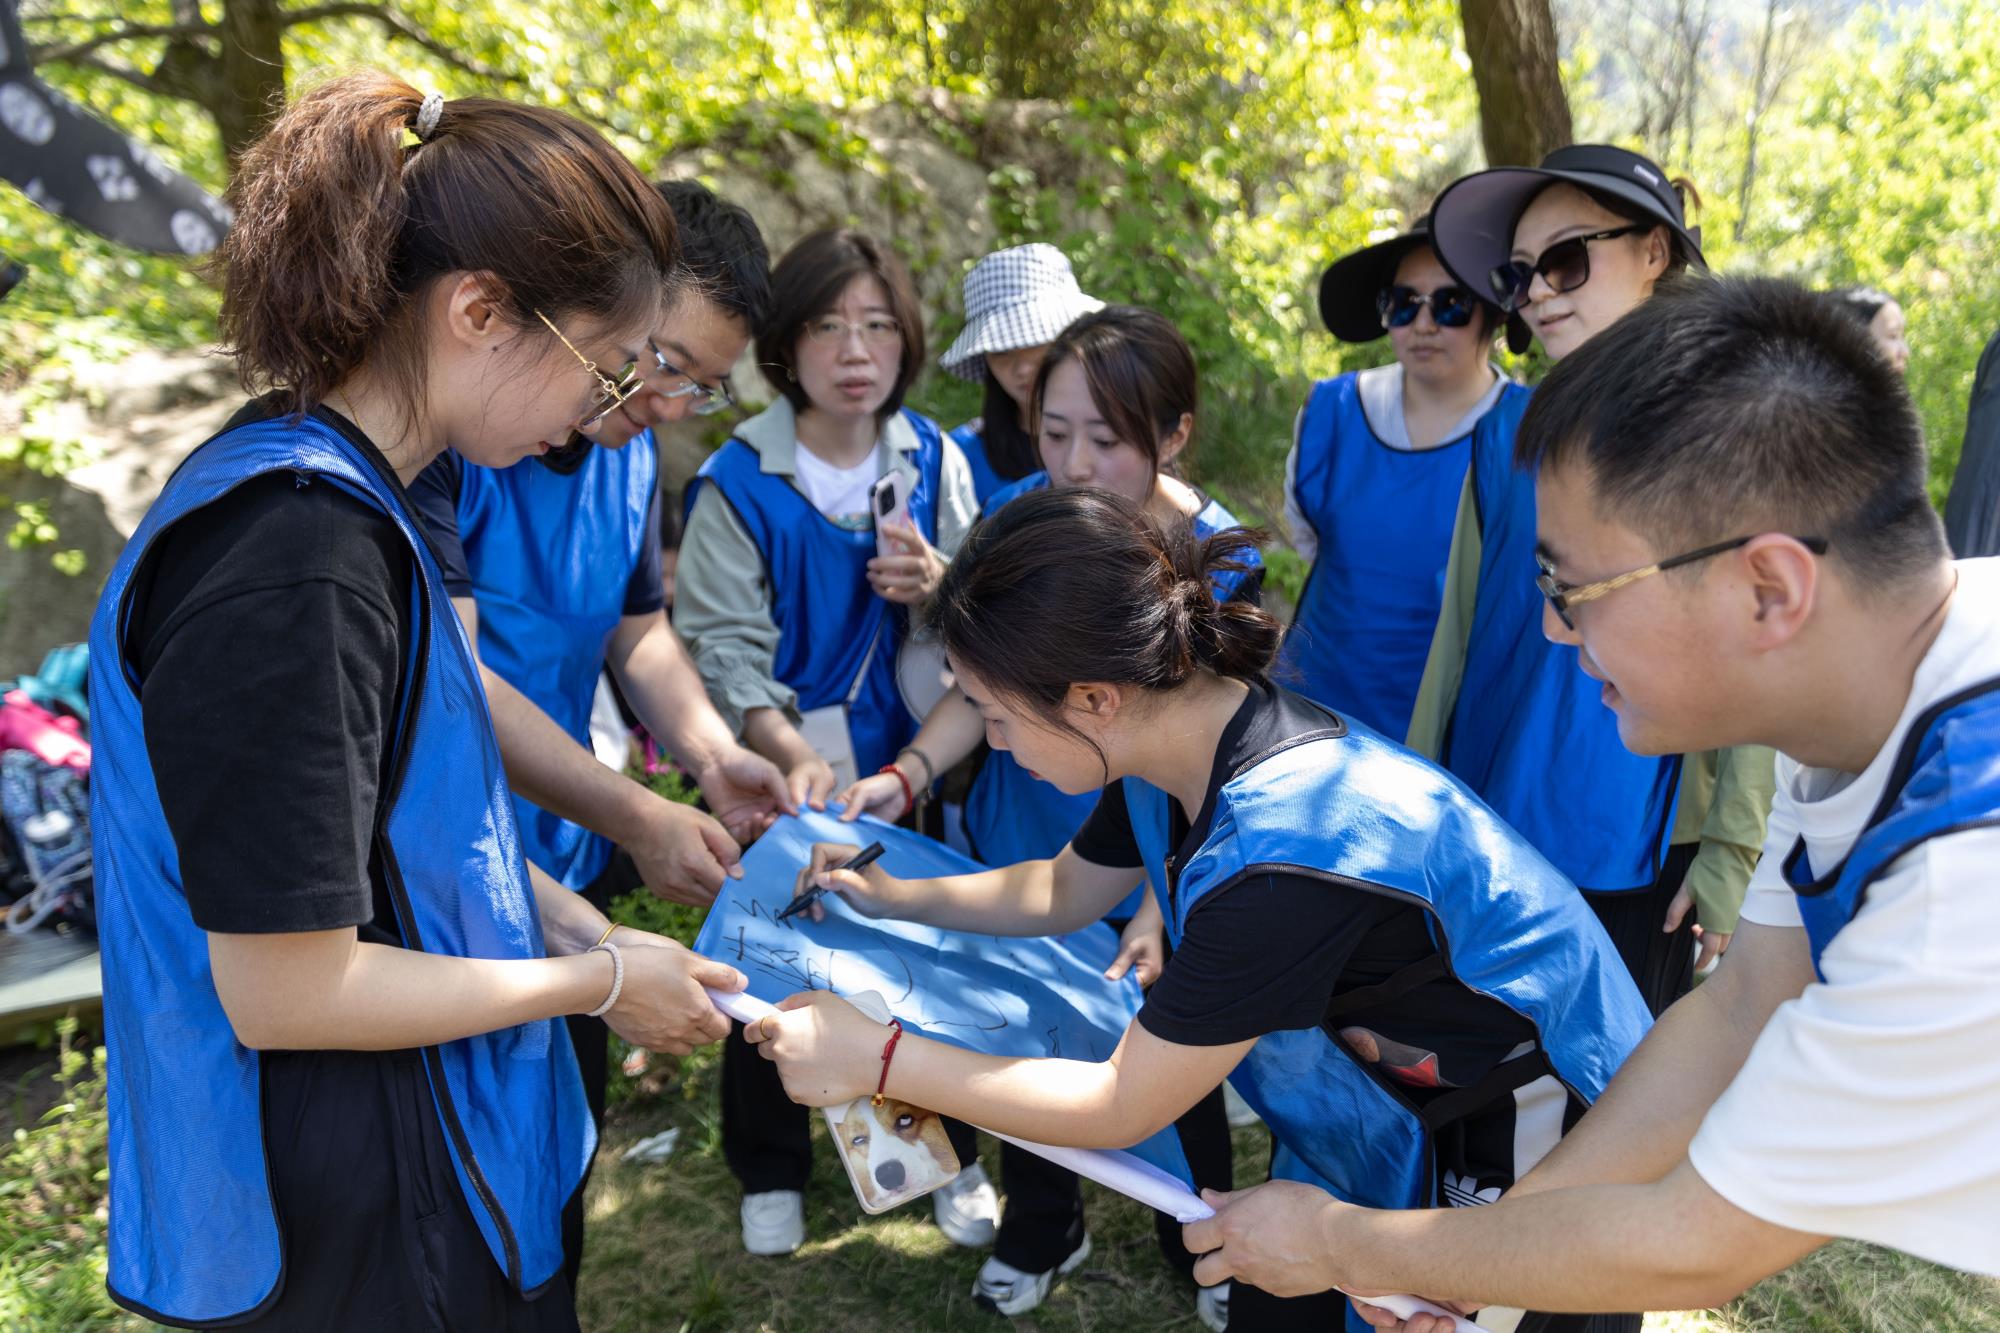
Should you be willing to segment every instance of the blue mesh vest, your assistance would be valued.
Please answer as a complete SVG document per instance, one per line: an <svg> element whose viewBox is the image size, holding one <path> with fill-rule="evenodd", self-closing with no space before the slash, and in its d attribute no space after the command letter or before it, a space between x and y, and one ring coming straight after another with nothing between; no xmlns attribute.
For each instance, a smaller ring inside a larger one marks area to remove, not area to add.
<svg viewBox="0 0 2000 1333"><path fill-rule="evenodd" d="M1644 1002L1597 921L1575 888L1446 772L1360 725L1346 725L1306 734L1251 761L1216 793L1212 823L1197 850L1180 866L1172 860L1169 796L1141 780L1124 780L1133 831L1153 884L1167 886L1164 907L1170 944L1180 945L1196 904L1248 875L1275 871L1396 898L1422 908L1439 953L1371 992L1447 975L1531 1021L1539 1036L1538 1050L1505 1063L1480 1085L1417 1108L1396 1086L1352 1057L1335 1035L1344 1001L1387 1003L1393 994L1333 998L1319 1027L1268 1034L1257 1041L1230 1079L1271 1128L1277 1143L1339 1197L1369 1207L1412 1208L1436 1205L1432 1129L1551 1071L1579 1105L1593 1103L1650 1025Z"/></svg>
<svg viewBox="0 0 2000 1333"><path fill-rule="evenodd" d="M1796 894L1816 970L1833 939L1860 912L1871 884L1884 875L1897 860L1926 841L1973 828L2000 825L2000 677L1982 682L1934 704L1911 723L1880 801L1845 859L1815 879L1801 838L1782 867Z"/></svg>
<svg viewBox="0 0 2000 1333"><path fill-rule="evenodd" d="M976 501L983 513L990 497L1009 484L994 469L987 455L982 424L978 419L961 425L949 433L951 439L959 448L969 467L973 480Z"/></svg>
<svg viewBox="0 0 2000 1333"><path fill-rule="evenodd" d="M796 692L801 711L843 703L858 679L861 687L847 710L858 773L875 774L914 735L916 723L901 699L895 679L896 658L906 618L900 609L875 595L866 578L866 566L877 550L873 530L844 530L819 513L787 476L762 472L758 452L742 440L732 439L710 456L687 488L684 505L690 513L701 488L713 485L748 532L762 556L780 640L774 660L774 678ZM918 477L908 505L912 521L930 542L936 542L943 439L935 423L906 408L902 415L916 431L920 446L910 457Z"/></svg>
<svg viewBox="0 0 2000 1333"><path fill-rule="evenodd" d="M230 1322L253 1314L277 1292L285 1248L311 1237L280 1238L266 1179L258 1054L237 1042L214 988L205 933L193 923L179 880L178 857L154 783L135 680L123 652L133 577L154 541L175 522L260 473L293 471L301 485L336 485L387 514L409 544L414 564L412 657L404 665L394 761L375 838L407 947L455 957L541 958L544 943L475 663L431 557L403 501L333 428L310 418L241 426L206 443L174 474L113 568L92 622L90 691L97 756L91 795L108 1055L110 1197L108 1286L122 1304L158 1319L190 1324ZM467 1204L497 1263L516 1287L529 1292L554 1277L563 1260L558 1218L596 1146L571 1045L557 1020L497 1030L423 1051L437 1112Z"/></svg>
<svg viewBox="0 0 2000 1333"><path fill-rule="evenodd" d="M649 430L620 449L592 448L576 473L566 476L528 460L500 471L466 464L457 509L461 537L479 611L479 653L486 666L532 701L585 749L590 749L589 717L608 642L623 617L628 583L656 535L646 523L657 484L657 449ZM607 839L515 796L514 808L527 858L570 888L584 888L602 873L613 849Z"/></svg>
<svg viewBox="0 0 2000 1333"><path fill-rule="evenodd" d="M1280 676L1290 688L1392 737L1406 736L1442 604L1447 558L1468 467L1482 440L1511 440L1530 392L1510 383L1468 436L1431 450L1395 449L1378 439L1363 410L1355 373L1317 383L1303 413L1297 446L1295 498L1320 538L1318 552L1281 654ZM1490 497L1474 492L1482 510Z"/></svg>
<svg viewBox="0 0 2000 1333"><path fill-rule="evenodd" d="M989 751L967 795L965 814L966 828L975 856L989 866L1004 866L1028 860L1052 859L1069 843L1097 803L1100 793L1067 794L1052 784L1030 776L1007 751ZM1211 580L1216 601L1226 601L1239 593L1262 565L1256 551L1245 552L1247 570L1219 572ZM1220 503L1210 499L1191 521L1197 535L1204 538L1241 524ZM983 516L991 516L1016 497L1049 486L1047 472L1038 472L1002 488L983 509ZM1106 914L1113 920L1129 919L1137 912L1146 889L1143 885Z"/></svg>
<svg viewBox="0 0 2000 1333"><path fill-rule="evenodd" d="M1543 599L1535 583L1536 511L1532 475L1513 466L1514 429L1479 437L1473 463L1482 504L1482 555L1464 673L1444 743L1443 764L1570 879L1590 892L1641 890L1654 884L1672 829L1680 757L1639 756L1624 748L1614 714L1601 701L1599 683L1580 672L1575 649L1551 643L1542 632Z"/></svg>

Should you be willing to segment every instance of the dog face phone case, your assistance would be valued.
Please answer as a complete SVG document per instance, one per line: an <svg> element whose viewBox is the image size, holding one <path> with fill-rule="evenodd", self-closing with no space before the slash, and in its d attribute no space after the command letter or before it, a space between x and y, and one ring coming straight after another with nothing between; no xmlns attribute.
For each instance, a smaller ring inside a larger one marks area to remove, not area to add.
<svg viewBox="0 0 2000 1333"><path fill-rule="evenodd" d="M893 1098L885 1098L877 1105L873 1096L865 1096L843 1106L822 1108L838 1153L864 1212L882 1213L951 1182L962 1168L938 1114ZM848 997L855 1007L881 1023L891 1016L881 997L871 990Z"/></svg>

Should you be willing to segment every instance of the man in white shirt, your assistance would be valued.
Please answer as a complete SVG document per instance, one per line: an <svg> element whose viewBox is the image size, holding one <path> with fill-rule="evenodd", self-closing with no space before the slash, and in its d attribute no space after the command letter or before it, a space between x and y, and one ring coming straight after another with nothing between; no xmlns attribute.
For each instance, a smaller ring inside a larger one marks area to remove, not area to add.
<svg viewBox="0 0 2000 1333"><path fill-rule="evenodd" d="M1546 632L1577 649L1633 751L1659 754L1763 743L1780 751L1769 837L1733 947L1712 979L1668 1011L1578 1128L1500 1203L1392 1214L1354 1208L1309 1187L1278 1183L1218 1199L1219 1217L1188 1228L1204 1284L1238 1276L1281 1296L1338 1286L1353 1292L1416 1291L1462 1303L1578 1311L1718 1305L1837 1236L1857 1237L1977 1273L2000 1274L2000 560L1953 562L1926 494L1922 432L1902 382L1833 308L1791 283L1708 279L1664 291L1552 370L1520 426L1518 461L1536 468ZM1361 1305L1368 1323L1394 1327L1394 1315ZM1426 1333L1445 1324L1417 1315L1405 1327Z"/></svg>

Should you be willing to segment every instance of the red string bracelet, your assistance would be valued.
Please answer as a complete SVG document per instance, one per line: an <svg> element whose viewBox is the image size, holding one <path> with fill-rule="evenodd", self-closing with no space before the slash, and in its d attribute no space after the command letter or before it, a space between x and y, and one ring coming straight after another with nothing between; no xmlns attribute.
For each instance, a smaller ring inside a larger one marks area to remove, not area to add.
<svg viewBox="0 0 2000 1333"><path fill-rule="evenodd" d="M906 800L906 809L913 809L916 803L912 786L908 778L892 761L878 770L878 774L892 774L897 777Z"/></svg>
<svg viewBox="0 0 2000 1333"><path fill-rule="evenodd" d="M903 1031L900 1021L891 1019L889 1025L892 1030L885 1044L881 1058L882 1067L877 1089L873 1095L871 1105L879 1108L885 1100L886 1082L892 1058Z"/></svg>

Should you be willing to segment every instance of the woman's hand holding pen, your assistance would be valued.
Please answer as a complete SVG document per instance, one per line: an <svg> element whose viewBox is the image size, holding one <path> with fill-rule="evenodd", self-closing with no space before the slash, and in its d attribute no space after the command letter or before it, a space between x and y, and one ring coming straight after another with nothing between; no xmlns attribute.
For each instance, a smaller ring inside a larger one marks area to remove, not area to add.
<svg viewBox="0 0 2000 1333"><path fill-rule="evenodd" d="M809 863L800 871L795 887L795 899L816 889L839 893L856 912L870 918L898 917L910 898L908 882L891 877L872 862L858 871L842 869L861 850L850 844L819 843L814 845ZM817 899L804 909L815 922L824 918L824 906Z"/></svg>

